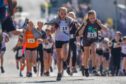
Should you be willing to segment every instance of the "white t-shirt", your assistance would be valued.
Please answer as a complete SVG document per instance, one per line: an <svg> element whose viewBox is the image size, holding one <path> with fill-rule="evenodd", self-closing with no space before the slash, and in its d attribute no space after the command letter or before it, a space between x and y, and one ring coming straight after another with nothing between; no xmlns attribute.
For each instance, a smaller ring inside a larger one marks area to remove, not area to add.
<svg viewBox="0 0 126 84"><path fill-rule="evenodd" d="M126 54L126 44L122 44L121 48L121 52L124 54Z"/></svg>
<svg viewBox="0 0 126 84"><path fill-rule="evenodd" d="M52 40L52 38L48 36L46 39L47 40L49 41L48 42L44 43L43 44L43 48L46 49L51 49L53 46L53 42L50 42L49 40Z"/></svg>

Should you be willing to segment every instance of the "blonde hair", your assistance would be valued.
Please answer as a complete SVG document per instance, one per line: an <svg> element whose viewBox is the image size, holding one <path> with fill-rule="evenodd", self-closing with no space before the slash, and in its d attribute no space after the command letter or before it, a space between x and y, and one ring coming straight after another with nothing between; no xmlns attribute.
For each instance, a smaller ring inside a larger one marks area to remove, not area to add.
<svg viewBox="0 0 126 84"><path fill-rule="evenodd" d="M95 15L96 17L96 11L95 10L91 10L88 12L88 16L91 15Z"/></svg>
<svg viewBox="0 0 126 84"><path fill-rule="evenodd" d="M76 14L73 12L69 12L68 15L72 15L75 20L76 18Z"/></svg>
<svg viewBox="0 0 126 84"><path fill-rule="evenodd" d="M65 11L67 14L68 11L66 7L60 7L58 11L58 12L63 11Z"/></svg>

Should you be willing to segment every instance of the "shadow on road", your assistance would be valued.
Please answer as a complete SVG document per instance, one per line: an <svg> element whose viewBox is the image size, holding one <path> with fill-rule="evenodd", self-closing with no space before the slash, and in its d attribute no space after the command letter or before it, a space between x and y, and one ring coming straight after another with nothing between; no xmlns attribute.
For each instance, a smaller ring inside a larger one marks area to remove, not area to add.
<svg viewBox="0 0 126 84"><path fill-rule="evenodd" d="M65 79L60 80L62 81L51 80L47 81L38 81L26 82L24 83L50 83L54 82L52 83L57 82L61 82L66 81L64 82L69 81L93 81L95 79L67 79L69 80Z"/></svg>

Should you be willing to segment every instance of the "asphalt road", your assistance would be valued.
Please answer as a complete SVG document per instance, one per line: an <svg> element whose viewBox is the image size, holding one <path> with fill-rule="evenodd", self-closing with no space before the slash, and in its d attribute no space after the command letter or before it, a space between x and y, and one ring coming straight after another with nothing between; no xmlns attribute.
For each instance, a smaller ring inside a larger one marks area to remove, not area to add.
<svg viewBox="0 0 126 84"><path fill-rule="evenodd" d="M7 49L6 53L4 57L5 60L4 65L5 69L5 73L3 74L0 73L0 84L126 84L126 77L91 77L85 78L87 77L82 77L81 72L80 74L79 70L77 74L74 74L74 76L68 76L66 72L65 71L64 76L62 80L63 81L57 82L56 79L57 71L58 70L54 69L54 72L52 72L50 77L42 77L38 76L35 74L34 73L32 78L29 78L25 77L25 70L24 73L23 71L24 77L20 78L22 77L19 77L19 72L16 68L15 61L15 55L12 50L12 49L16 43L16 39L17 40L14 36L13 38L11 38L9 43L7 43Z"/></svg>

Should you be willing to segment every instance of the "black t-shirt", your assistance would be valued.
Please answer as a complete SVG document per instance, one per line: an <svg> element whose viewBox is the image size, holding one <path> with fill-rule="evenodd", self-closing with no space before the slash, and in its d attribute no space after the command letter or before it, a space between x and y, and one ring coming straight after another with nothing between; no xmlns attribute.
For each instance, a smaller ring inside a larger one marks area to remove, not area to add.
<svg viewBox="0 0 126 84"><path fill-rule="evenodd" d="M121 45L121 41L122 43L121 38L118 43L115 39L113 41L112 39L112 44L111 51L112 55L116 56L120 56L121 52L121 47L116 48L115 46L117 45Z"/></svg>
<svg viewBox="0 0 126 84"><path fill-rule="evenodd" d="M70 34L70 39L72 40L76 40L76 35L75 35L77 31L76 23L77 25L78 23L77 22L73 22L71 25Z"/></svg>
<svg viewBox="0 0 126 84"><path fill-rule="evenodd" d="M42 30L41 32L42 36L42 39L46 39L46 32Z"/></svg>
<svg viewBox="0 0 126 84"><path fill-rule="evenodd" d="M2 31L6 32L10 32L16 30L15 25L14 27L13 21L11 17L7 17L2 23Z"/></svg>
<svg viewBox="0 0 126 84"><path fill-rule="evenodd" d="M71 27L70 34L75 34L77 30L76 24L79 24L77 22L73 22L71 25L72 29Z"/></svg>
<svg viewBox="0 0 126 84"><path fill-rule="evenodd" d="M102 29L101 28L97 23L91 24L93 23L88 22L83 33L84 34L84 38L89 39L97 39L98 37L98 31Z"/></svg>

